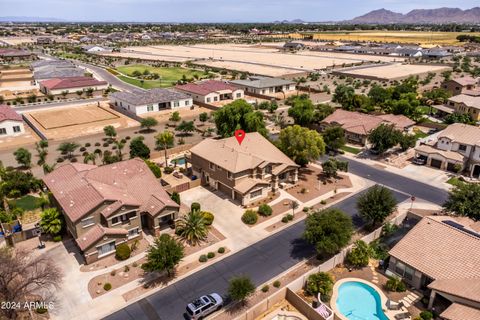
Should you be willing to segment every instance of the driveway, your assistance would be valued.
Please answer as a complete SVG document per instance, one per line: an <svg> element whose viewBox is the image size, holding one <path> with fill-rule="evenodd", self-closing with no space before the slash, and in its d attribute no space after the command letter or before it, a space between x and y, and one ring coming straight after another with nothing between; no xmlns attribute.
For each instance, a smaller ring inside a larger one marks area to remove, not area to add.
<svg viewBox="0 0 480 320"><path fill-rule="evenodd" d="M242 249L251 244L263 238L269 234L264 230L257 230L257 228L251 228L244 224L241 220L244 210L239 205L232 202L222 193L217 191L212 191L202 186L200 186L181 193L180 196L182 202L189 206L194 202L200 203L202 211L208 211L213 213L215 217L213 225L218 230L227 238L228 246L231 250L237 250Z"/></svg>

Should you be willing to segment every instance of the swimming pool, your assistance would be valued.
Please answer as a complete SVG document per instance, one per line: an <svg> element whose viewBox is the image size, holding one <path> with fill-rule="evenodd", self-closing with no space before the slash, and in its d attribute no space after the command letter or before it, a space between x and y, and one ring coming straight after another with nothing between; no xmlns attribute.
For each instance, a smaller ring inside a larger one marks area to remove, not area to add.
<svg viewBox="0 0 480 320"><path fill-rule="evenodd" d="M365 282L355 281L347 281L338 286L338 294L335 302L338 310L346 319L353 320L387 320L389 319L382 310L382 300L377 290Z"/></svg>
<svg viewBox="0 0 480 320"><path fill-rule="evenodd" d="M186 161L185 158L186 157L180 157L182 158L178 158L171 160L171 163L174 164L176 163L178 165L184 165Z"/></svg>

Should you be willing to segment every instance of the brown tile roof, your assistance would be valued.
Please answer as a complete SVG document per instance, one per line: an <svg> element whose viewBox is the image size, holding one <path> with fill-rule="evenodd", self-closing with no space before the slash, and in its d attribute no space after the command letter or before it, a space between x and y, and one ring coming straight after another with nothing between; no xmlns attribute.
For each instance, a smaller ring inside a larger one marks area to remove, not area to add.
<svg viewBox="0 0 480 320"><path fill-rule="evenodd" d="M109 228L103 227L97 224L89 229L88 231L79 238L76 241L81 250L84 251L94 244L100 240L105 236L112 235L127 235L128 231L126 229L118 228Z"/></svg>
<svg viewBox="0 0 480 320"><path fill-rule="evenodd" d="M258 179L246 178L234 187L234 189L242 194L244 194L249 191L256 186L260 184L268 185L269 183L263 180Z"/></svg>
<svg viewBox="0 0 480 320"><path fill-rule="evenodd" d="M464 156L461 154L457 152L451 151L441 150L428 145L423 144L415 148L416 152L421 152L429 154L436 154L441 156L447 159L453 160L459 162L463 162Z"/></svg>
<svg viewBox="0 0 480 320"><path fill-rule="evenodd" d="M183 85L177 85L176 88L180 90L189 92L202 95L206 95L210 93L215 92L226 90L234 91L239 89L232 85L222 81L211 80L204 81L195 83L190 83Z"/></svg>
<svg viewBox="0 0 480 320"><path fill-rule="evenodd" d="M448 320L471 320L480 319L480 309L478 309L460 304L458 303L453 303L440 315L443 319Z"/></svg>
<svg viewBox="0 0 480 320"><path fill-rule="evenodd" d="M113 214L123 206L123 205L122 201L115 201L103 209L100 213L106 218L110 217Z"/></svg>
<svg viewBox="0 0 480 320"><path fill-rule="evenodd" d="M480 279L480 270L479 266L480 258L480 238L458 229L442 221L455 220L447 216L432 216L424 218L401 240L389 251L390 255L420 271L433 279Z"/></svg>
<svg viewBox="0 0 480 320"><path fill-rule="evenodd" d="M74 88L83 88L94 87L108 84L106 81L100 81L94 78L90 77L69 77L67 78L58 78L42 81L41 84L45 87L50 90L54 90Z"/></svg>
<svg viewBox="0 0 480 320"><path fill-rule="evenodd" d="M6 105L0 105L0 122L7 120L20 121L22 121L22 117L13 109L10 106Z"/></svg>
<svg viewBox="0 0 480 320"><path fill-rule="evenodd" d="M168 195L143 160L139 159L132 159L112 164L98 167L93 165L75 164L69 164L61 166L43 178L43 180L72 222L76 222L93 209L106 202L119 202L123 204L137 206L145 208L145 204L149 202L153 196L158 200L154 209L144 209L153 216L166 206L177 208L178 206Z"/></svg>
<svg viewBox="0 0 480 320"><path fill-rule="evenodd" d="M475 279L469 278L463 279L437 279L427 286L431 289L433 289L460 297L476 302L480 302L480 278ZM476 262L480 263L480 261Z"/></svg>
<svg viewBox="0 0 480 320"><path fill-rule="evenodd" d="M480 128L475 126L464 124L459 123L455 123L450 125L445 129L441 131L438 135L439 139L443 137L448 138L453 141L463 144L474 145L478 145L480 142Z"/></svg>
<svg viewBox="0 0 480 320"><path fill-rule="evenodd" d="M475 96L464 94L460 94L449 98L449 102L450 101L457 103L462 103L469 107L475 108L476 109L480 109L480 98L479 96Z"/></svg>
<svg viewBox="0 0 480 320"><path fill-rule="evenodd" d="M415 125L415 121L414 121L403 115L385 114L383 115L378 115L379 118L387 122L392 123L394 124L396 128L400 130L404 130L411 126Z"/></svg>
<svg viewBox="0 0 480 320"><path fill-rule="evenodd" d="M457 83L462 86L473 85L477 84L478 80L474 78L469 76L464 76L466 77L460 77L452 79L452 81Z"/></svg>
<svg viewBox="0 0 480 320"><path fill-rule="evenodd" d="M260 134L256 132L247 133L241 145L237 141L235 137L226 138L220 140L206 139L193 147L190 152L219 166L231 172L235 173L255 168L265 162L281 165L286 164L291 166L298 167L294 162L264 137Z"/></svg>

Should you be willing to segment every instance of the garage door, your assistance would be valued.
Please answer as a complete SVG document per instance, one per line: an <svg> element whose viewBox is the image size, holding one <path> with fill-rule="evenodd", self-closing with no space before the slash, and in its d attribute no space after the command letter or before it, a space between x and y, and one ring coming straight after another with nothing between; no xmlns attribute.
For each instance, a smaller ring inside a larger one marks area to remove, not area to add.
<svg viewBox="0 0 480 320"><path fill-rule="evenodd" d="M455 168L455 164L450 162L447 164L447 170L451 172L456 172Z"/></svg>
<svg viewBox="0 0 480 320"><path fill-rule="evenodd" d="M441 160L433 159L431 161L431 166L437 168L441 168L442 164L442 161Z"/></svg>
<svg viewBox="0 0 480 320"><path fill-rule="evenodd" d="M229 197L233 196L232 195L231 188L219 182L217 182L217 186L218 190L224 193Z"/></svg>

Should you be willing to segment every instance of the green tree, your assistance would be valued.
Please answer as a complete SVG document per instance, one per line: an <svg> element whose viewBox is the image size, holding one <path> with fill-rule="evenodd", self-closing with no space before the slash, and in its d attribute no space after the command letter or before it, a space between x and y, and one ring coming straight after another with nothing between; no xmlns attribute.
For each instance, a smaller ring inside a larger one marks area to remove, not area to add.
<svg viewBox="0 0 480 320"><path fill-rule="evenodd" d="M190 212L186 215L182 217L177 221L175 233L181 237L190 244L194 246L198 245L207 238L208 234L208 227L206 223L202 213L199 211L195 210Z"/></svg>
<svg viewBox="0 0 480 320"><path fill-rule="evenodd" d="M164 131L155 136L157 149L158 148L162 148L164 150L165 160L165 165L169 164L168 163L167 154L167 149L173 147L174 143L174 135L172 132L168 131Z"/></svg>
<svg viewBox="0 0 480 320"><path fill-rule="evenodd" d="M315 107L315 111L314 122L319 122L323 121L326 117L332 114L335 110L335 108L328 104L319 104Z"/></svg>
<svg viewBox="0 0 480 320"><path fill-rule="evenodd" d="M357 240L354 246L347 255L346 258L347 263L352 266L357 268L361 268L367 266L369 262L369 258L371 254L371 251L369 247L365 242L361 240Z"/></svg>
<svg viewBox="0 0 480 320"><path fill-rule="evenodd" d="M322 163L322 169L323 173L327 178L336 177L337 177L337 172L340 171L347 172L348 170L348 162L346 161L342 161L335 158L330 158L330 159Z"/></svg>
<svg viewBox="0 0 480 320"><path fill-rule="evenodd" d="M305 165L311 161L315 161L317 158L325 153L325 144L321 135L317 131L302 127L298 125L294 125L281 130L277 144L278 148L299 165Z"/></svg>
<svg viewBox="0 0 480 320"><path fill-rule="evenodd" d="M383 106L385 102L386 101L390 99L391 99L391 93L389 90L382 87L378 85L374 85L368 92L368 96L373 104L377 106Z"/></svg>
<svg viewBox="0 0 480 320"><path fill-rule="evenodd" d="M147 118L143 118L140 122L141 128L145 128L146 130L146 131L150 132L152 127L158 125L158 121L155 118L151 117L145 117Z"/></svg>
<svg viewBox="0 0 480 320"><path fill-rule="evenodd" d="M328 127L322 132L323 139L328 149L336 151L345 145L345 134L344 129L339 126L331 126L333 127Z"/></svg>
<svg viewBox="0 0 480 320"><path fill-rule="evenodd" d="M397 206L397 202L392 192L387 187L376 185L367 190L367 192L361 194L357 201L357 208L360 215L367 224L372 227L375 227L383 223L388 216L393 213Z"/></svg>
<svg viewBox="0 0 480 320"><path fill-rule="evenodd" d="M350 216L338 209L334 208L329 208L310 214L306 219L306 225L303 237L310 244L315 245L318 255L325 258L338 252L349 243L350 240L353 233L353 224Z"/></svg>
<svg viewBox="0 0 480 320"><path fill-rule="evenodd" d="M44 232L53 235L57 235L62 230L63 224L63 219L61 215L56 208L46 208L41 214L41 216L40 225L43 231Z"/></svg>
<svg viewBox="0 0 480 320"><path fill-rule="evenodd" d="M253 294L255 290L255 286L249 277L243 276L239 276L233 278L229 280L228 294L231 299L236 302L240 302L244 303L244 302L249 296Z"/></svg>
<svg viewBox="0 0 480 320"><path fill-rule="evenodd" d="M179 112L178 111L174 111L176 112L173 112L169 119L169 121L175 122L175 123L181 120L181 117Z"/></svg>
<svg viewBox="0 0 480 320"><path fill-rule="evenodd" d="M329 301L333 288L334 283L333 279L331 275L325 272L319 272L310 275L307 279L306 288L307 293L314 296L320 295L322 301Z"/></svg>
<svg viewBox="0 0 480 320"><path fill-rule="evenodd" d="M169 278L172 275L175 268L184 257L184 246L168 234L164 233L154 240L154 244L147 249L146 262L141 266L144 271L151 272L161 272L166 271Z"/></svg>
<svg viewBox="0 0 480 320"><path fill-rule="evenodd" d="M18 164L19 164L24 167L29 168L31 165L31 159L32 155L27 149L23 148L19 148L13 153Z"/></svg>
<svg viewBox="0 0 480 320"><path fill-rule="evenodd" d="M470 218L476 221L480 220L480 212L478 208L480 208L480 184L472 183L464 183L462 182L454 186L449 193L449 197L443 206L447 211L452 212L461 216L465 216Z"/></svg>
<svg viewBox="0 0 480 320"><path fill-rule="evenodd" d="M332 101L341 104L343 109L349 110L353 110L353 100L355 95L355 91L353 87L341 84L336 87L333 97Z"/></svg>
<svg viewBox="0 0 480 320"><path fill-rule="evenodd" d="M139 157L143 159L147 159L150 158L150 150L148 146L143 142L144 138L143 136L139 136L131 140L130 145L130 157L132 158Z"/></svg>
<svg viewBox="0 0 480 320"><path fill-rule="evenodd" d="M415 147L417 139L415 135L409 134L401 134L400 136L399 143L402 150L403 151L405 151L411 148Z"/></svg>
<svg viewBox="0 0 480 320"><path fill-rule="evenodd" d="M372 145L372 149L375 150L381 154L382 153L398 144L401 136L401 132L395 129L394 124L384 124L382 123L376 128L371 131L368 136L368 140Z"/></svg>
<svg viewBox="0 0 480 320"><path fill-rule="evenodd" d="M110 125L103 127L104 134L111 139L115 138L117 135L117 133L115 127L111 125Z"/></svg>
<svg viewBox="0 0 480 320"><path fill-rule="evenodd" d="M288 115L294 119L295 123L301 126L306 126L313 122L315 118L315 107L310 99L307 95L301 95L294 98L291 102L291 106L288 110Z"/></svg>
<svg viewBox="0 0 480 320"><path fill-rule="evenodd" d="M179 131L183 133L181 134L188 135L195 131L195 129L196 129L193 121L183 121L174 129L177 131Z"/></svg>
<svg viewBox="0 0 480 320"><path fill-rule="evenodd" d="M155 163L149 160L144 159L145 162L156 178L161 178L161 170L159 166Z"/></svg>
<svg viewBox="0 0 480 320"><path fill-rule="evenodd" d="M85 154L83 162L86 164L89 164L87 163L92 162L93 165L96 165L96 160L97 154L92 152L90 153Z"/></svg>
<svg viewBox="0 0 480 320"><path fill-rule="evenodd" d="M199 115L199 120L203 123L207 121L208 120L208 116L209 117L207 112L204 112Z"/></svg>
<svg viewBox="0 0 480 320"><path fill-rule="evenodd" d="M80 145L74 142L63 142L58 146L57 150L61 152L66 154L69 159L73 158L75 150L79 148L80 146Z"/></svg>
<svg viewBox="0 0 480 320"><path fill-rule="evenodd" d="M174 191L171 195L171 199L179 205L180 205L181 201L180 200L180 194L178 192Z"/></svg>
<svg viewBox="0 0 480 320"><path fill-rule="evenodd" d="M242 128L246 132L258 132L265 136L268 132L265 126L263 115L260 111L254 111L253 107L241 98L240 100L236 100L231 103L226 105L213 113L213 117L215 122L218 134L223 137L229 137L233 136L235 131Z"/></svg>

